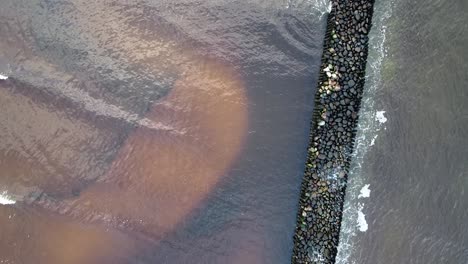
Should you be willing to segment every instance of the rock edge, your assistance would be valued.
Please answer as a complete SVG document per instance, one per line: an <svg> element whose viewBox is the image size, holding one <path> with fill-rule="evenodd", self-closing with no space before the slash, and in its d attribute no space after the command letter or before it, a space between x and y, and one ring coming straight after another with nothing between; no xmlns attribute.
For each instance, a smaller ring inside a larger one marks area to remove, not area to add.
<svg viewBox="0 0 468 264"><path fill-rule="evenodd" d="M332 9L328 17L327 29L324 42L320 74L315 100L315 109L313 114L306 166L303 179L294 240L292 263L334 263L336 258L348 172L356 134L359 110L363 92L365 77L365 69L368 52L368 36L371 26L374 0L332 0Z"/></svg>

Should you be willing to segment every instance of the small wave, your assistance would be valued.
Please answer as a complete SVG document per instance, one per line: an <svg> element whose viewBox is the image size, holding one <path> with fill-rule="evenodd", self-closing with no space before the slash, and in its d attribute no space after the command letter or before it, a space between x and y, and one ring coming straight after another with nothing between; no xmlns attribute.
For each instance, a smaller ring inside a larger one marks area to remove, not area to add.
<svg viewBox="0 0 468 264"><path fill-rule="evenodd" d="M0 193L0 204L4 205L8 205L15 204L16 202L11 196L10 197L6 191L3 191L5 192Z"/></svg>
<svg viewBox="0 0 468 264"><path fill-rule="evenodd" d="M369 146L374 146L375 144L376 138L377 140L378 135L376 135L372 138L371 142Z"/></svg>
<svg viewBox="0 0 468 264"><path fill-rule="evenodd" d="M9 76L11 72L11 69L10 64L7 64L5 68L3 66L5 65L2 65L0 73L0 80L5 80L9 79Z"/></svg>
<svg viewBox="0 0 468 264"><path fill-rule="evenodd" d="M332 8L332 4L330 0L289 0L286 4L285 8L289 9L300 8L303 10L309 10L311 14L312 13L318 12L320 15L320 19L326 14L330 13Z"/></svg>
<svg viewBox="0 0 468 264"><path fill-rule="evenodd" d="M55 80L51 77L39 77L34 74L29 74L25 71L18 73L16 73L10 77L27 83L40 83L43 85L39 88L46 90L56 96L65 98L83 107L83 109L92 113L97 116L115 119L134 125L148 128L153 130L166 131L180 135L186 134L184 130L174 128L172 126L140 117L138 114L130 112L117 105L110 104L104 100L97 98L95 98L86 92L82 90L75 88L72 81L61 83L59 89L57 82L61 82L59 77L56 79L60 81Z"/></svg>

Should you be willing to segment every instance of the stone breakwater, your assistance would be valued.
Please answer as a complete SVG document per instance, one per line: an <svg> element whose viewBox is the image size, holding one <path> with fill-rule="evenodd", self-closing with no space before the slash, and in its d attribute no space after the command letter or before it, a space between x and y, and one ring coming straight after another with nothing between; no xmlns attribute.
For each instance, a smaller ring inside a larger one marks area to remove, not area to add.
<svg viewBox="0 0 468 264"><path fill-rule="evenodd" d="M336 256L340 230L342 213L349 166L355 138L358 116L365 78L365 69L367 57L368 33L370 29L373 10L373 0L332 0L332 9L328 17L327 33L325 37L320 76L316 96L315 110L313 115L308 155L302 186L295 236L292 263L333 263Z"/></svg>

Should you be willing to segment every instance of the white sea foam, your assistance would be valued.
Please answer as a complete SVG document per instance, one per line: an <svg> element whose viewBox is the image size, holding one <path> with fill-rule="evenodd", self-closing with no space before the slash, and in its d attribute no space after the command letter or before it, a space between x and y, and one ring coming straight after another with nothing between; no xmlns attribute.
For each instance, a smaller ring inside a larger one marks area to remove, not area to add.
<svg viewBox="0 0 468 264"><path fill-rule="evenodd" d="M364 213L360 210L359 209L358 214L357 225L359 229L359 231L364 232L366 232L368 229L368 225L366 220L365 217Z"/></svg>
<svg viewBox="0 0 468 264"><path fill-rule="evenodd" d="M3 73L0 73L0 80L7 80L9 77Z"/></svg>
<svg viewBox="0 0 468 264"><path fill-rule="evenodd" d="M364 207L363 198L368 195L370 196L370 189L365 183L367 177L362 169L365 162L368 150L375 144L378 137L378 133L385 129L384 124L387 120L383 111L376 112L376 102L379 89L381 89L381 71L383 62L386 55L385 45L386 37L386 26L394 8L394 0L388 1L377 1L374 6L373 24L369 37L369 55L366 69L366 80L364 92L359 115L359 120L352 159L348 176L348 181L342 219L339 244L335 264L356 264L354 260L350 257L354 252L355 237L361 232L366 232L369 228L365 215L362 211Z"/></svg>
<svg viewBox="0 0 468 264"><path fill-rule="evenodd" d="M386 122L387 120L388 119L384 116L385 112L386 111L377 111L376 114L376 120L380 122L382 124Z"/></svg>
<svg viewBox="0 0 468 264"><path fill-rule="evenodd" d="M358 198L366 198L370 197L370 194L371 190L369 189L370 185L371 184L367 184L363 186L361 190L359 196L358 194Z"/></svg>
<svg viewBox="0 0 468 264"><path fill-rule="evenodd" d="M10 197L6 191L3 191L5 192L0 193L0 204L4 205L8 205L15 204L16 202L11 196Z"/></svg>
<svg viewBox="0 0 468 264"><path fill-rule="evenodd" d="M365 218L365 214L362 211L364 207L364 203L360 202L357 207L358 207L357 214L357 226L359 230L359 231L364 232L368 230L368 226L367 222ZM370 185L371 184L366 184L361 188L360 193L358 196L358 200L360 198L369 198L371 190L369 189Z"/></svg>

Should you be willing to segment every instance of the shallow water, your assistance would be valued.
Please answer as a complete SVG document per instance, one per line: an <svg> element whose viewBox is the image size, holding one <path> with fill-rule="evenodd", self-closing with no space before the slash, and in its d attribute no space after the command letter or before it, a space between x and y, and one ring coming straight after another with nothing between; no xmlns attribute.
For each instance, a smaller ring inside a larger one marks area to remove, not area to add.
<svg viewBox="0 0 468 264"><path fill-rule="evenodd" d="M6 1L0 5L0 192L0 262L8 263L284 263L290 260L297 203L302 175L315 85L325 25L324 16L329 7L327 1L193 1L189 0L171 1Z"/></svg>
<svg viewBox="0 0 468 264"><path fill-rule="evenodd" d="M466 1L451 1L443 0L421 1L394 0L390 1L376 1L373 29L370 34L370 53L367 69L366 87L359 124L357 144L347 192L337 263L442 263L465 264L468 260L468 167L468 63L468 16L468 5ZM370 191L369 198L359 196L362 188L368 184ZM363 216L368 230L359 225L359 215Z"/></svg>

